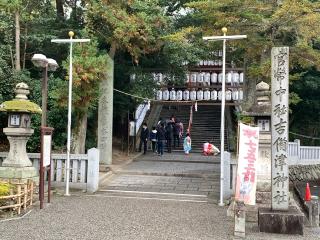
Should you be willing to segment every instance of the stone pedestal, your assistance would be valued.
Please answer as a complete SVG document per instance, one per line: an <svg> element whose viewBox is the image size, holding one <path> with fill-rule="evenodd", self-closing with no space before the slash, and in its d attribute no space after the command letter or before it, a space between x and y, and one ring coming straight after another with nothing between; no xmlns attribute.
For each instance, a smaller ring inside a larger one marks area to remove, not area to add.
<svg viewBox="0 0 320 240"><path fill-rule="evenodd" d="M234 234L234 236L238 237L245 238L245 234L246 212L245 213L246 208L243 202L239 202L237 200L235 203L235 213L234 217L235 221Z"/></svg>
<svg viewBox="0 0 320 240"><path fill-rule="evenodd" d="M257 190L256 195L257 199L257 203L270 203L271 201L271 133L269 132L260 132L259 135L259 149L257 165Z"/></svg>
<svg viewBox="0 0 320 240"><path fill-rule="evenodd" d="M303 235L303 221L304 217L303 213L299 210L297 206L290 206L288 211L273 211L268 208L260 208L259 211L259 220L258 218L259 228L260 232L274 233L285 234L296 234Z"/></svg>
<svg viewBox="0 0 320 240"><path fill-rule="evenodd" d="M3 130L5 134L6 134L10 144L10 148L9 153L7 157L3 162L0 168L0 178L17 179L29 179L31 178L36 179L38 175L37 170L33 167L31 162L27 155L26 148L26 144L30 136L33 134L34 130L29 128L4 128Z"/></svg>

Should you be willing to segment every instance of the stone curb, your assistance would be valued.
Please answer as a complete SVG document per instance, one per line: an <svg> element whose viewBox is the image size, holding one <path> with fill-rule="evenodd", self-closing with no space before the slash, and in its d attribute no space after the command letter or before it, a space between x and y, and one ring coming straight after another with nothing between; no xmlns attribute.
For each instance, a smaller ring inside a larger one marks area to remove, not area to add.
<svg viewBox="0 0 320 240"><path fill-rule="evenodd" d="M184 177L203 178L210 178L214 177L218 178L221 176L218 174L206 174L188 173L167 173L147 172L137 171L133 172L129 171L117 171L114 173L118 174L127 175L138 175L157 176L165 176L180 177Z"/></svg>

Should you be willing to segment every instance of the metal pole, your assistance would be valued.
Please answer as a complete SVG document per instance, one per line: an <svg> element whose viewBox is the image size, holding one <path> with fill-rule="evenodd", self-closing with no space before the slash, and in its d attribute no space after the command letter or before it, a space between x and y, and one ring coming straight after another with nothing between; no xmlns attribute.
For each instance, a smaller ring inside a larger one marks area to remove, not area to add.
<svg viewBox="0 0 320 240"><path fill-rule="evenodd" d="M47 109L47 101L48 77L48 64L45 64L47 65L43 68L43 72L42 89L42 114L41 125L42 127L46 127Z"/></svg>
<svg viewBox="0 0 320 240"><path fill-rule="evenodd" d="M43 158L43 150L44 152L43 145L43 127L41 127L41 146L40 159L39 176L39 195L40 205L40 209L43 209L44 193L44 175Z"/></svg>
<svg viewBox="0 0 320 240"><path fill-rule="evenodd" d="M220 166L221 164L220 183L220 199L219 206L224 206L223 198L224 186L224 137L225 109L225 75L226 69L225 71L226 65L226 39L224 39L223 42L223 59L222 76L223 74L222 83L222 91L221 98L222 96L221 103L221 134L220 132L221 140L221 154L220 152L221 161ZM223 28L223 31L225 37L227 32L225 28Z"/></svg>
<svg viewBox="0 0 320 240"><path fill-rule="evenodd" d="M71 122L72 102L72 42L70 42L70 46L69 69L69 84L68 103L68 118L67 137L67 152L66 171L66 180L65 178L66 184L65 195L67 196L71 195L69 193L70 170L70 157L71 137ZM71 40L72 40L73 34L69 34Z"/></svg>

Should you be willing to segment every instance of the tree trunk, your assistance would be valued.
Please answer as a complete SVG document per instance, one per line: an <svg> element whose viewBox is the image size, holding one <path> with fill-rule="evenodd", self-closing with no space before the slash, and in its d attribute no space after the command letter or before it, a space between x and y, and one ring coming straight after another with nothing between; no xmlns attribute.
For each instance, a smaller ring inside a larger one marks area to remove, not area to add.
<svg viewBox="0 0 320 240"><path fill-rule="evenodd" d="M21 70L20 59L20 16L19 11L16 11L15 14L15 46L16 50L15 63L15 68L18 72L19 71Z"/></svg>
<svg viewBox="0 0 320 240"><path fill-rule="evenodd" d="M23 54L22 67L23 71L25 68L26 57L27 43L27 38L28 30L27 26L25 26L24 39L24 49Z"/></svg>
<svg viewBox="0 0 320 240"><path fill-rule="evenodd" d="M64 18L64 7L63 9L64 0L56 0L56 4L57 18L62 19Z"/></svg>
<svg viewBox="0 0 320 240"><path fill-rule="evenodd" d="M76 154L85 154L85 145L86 139L87 123L87 119L88 115L87 110L86 112L81 114L77 114L76 119L76 125L74 129L73 138L74 140L72 144L72 152L74 152Z"/></svg>

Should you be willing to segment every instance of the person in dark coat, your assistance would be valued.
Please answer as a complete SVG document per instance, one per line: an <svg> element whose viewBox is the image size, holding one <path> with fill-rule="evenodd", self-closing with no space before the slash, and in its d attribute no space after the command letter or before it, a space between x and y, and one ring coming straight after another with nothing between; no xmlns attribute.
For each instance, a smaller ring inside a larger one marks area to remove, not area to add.
<svg viewBox="0 0 320 240"><path fill-rule="evenodd" d="M164 125L165 124L161 123L157 130L156 136L157 138L158 154L160 156L164 155L163 154L163 147L165 143L166 139L166 134L165 130Z"/></svg>
<svg viewBox="0 0 320 240"><path fill-rule="evenodd" d="M142 154L146 154L147 148L147 143L149 136L149 131L147 127L147 125L148 124L144 123L143 122L142 129L140 137L139 152L141 152L142 146L143 143L144 147L144 153Z"/></svg>
<svg viewBox="0 0 320 240"><path fill-rule="evenodd" d="M167 149L168 153L171 153L171 149L173 137L173 122L171 121L167 124L166 131L166 135L167 145Z"/></svg>

